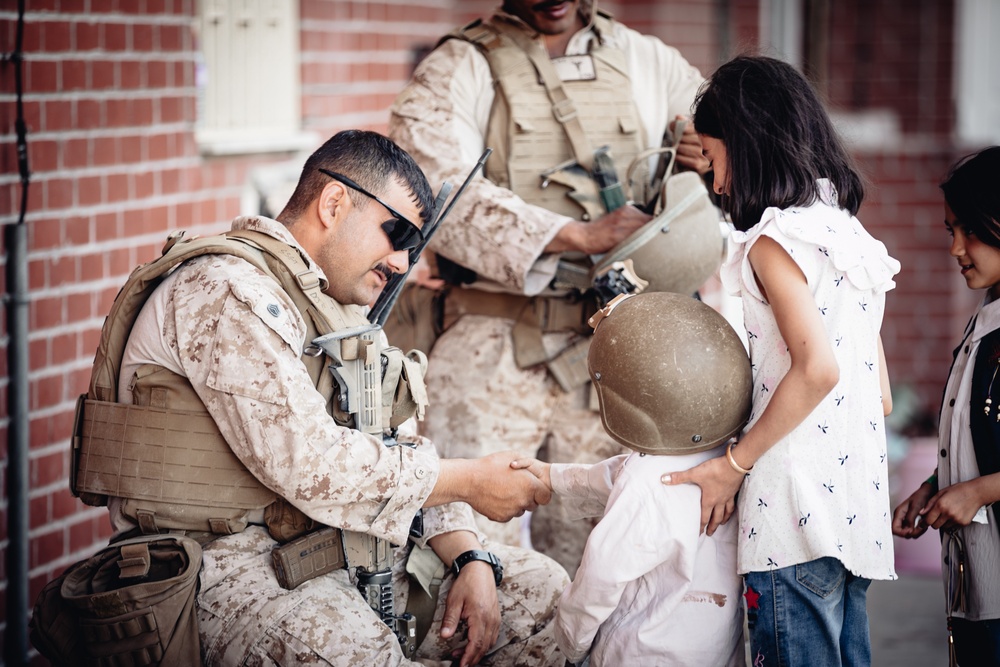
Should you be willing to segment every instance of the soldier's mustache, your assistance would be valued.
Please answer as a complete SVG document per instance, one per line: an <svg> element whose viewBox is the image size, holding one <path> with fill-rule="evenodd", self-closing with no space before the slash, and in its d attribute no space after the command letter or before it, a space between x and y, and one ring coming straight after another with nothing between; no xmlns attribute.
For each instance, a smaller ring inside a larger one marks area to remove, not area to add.
<svg viewBox="0 0 1000 667"><path fill-rule="evenodd" d="M387 282L394 272L386 265L380 263L373 268L373 270L381 274Z"/></svg>

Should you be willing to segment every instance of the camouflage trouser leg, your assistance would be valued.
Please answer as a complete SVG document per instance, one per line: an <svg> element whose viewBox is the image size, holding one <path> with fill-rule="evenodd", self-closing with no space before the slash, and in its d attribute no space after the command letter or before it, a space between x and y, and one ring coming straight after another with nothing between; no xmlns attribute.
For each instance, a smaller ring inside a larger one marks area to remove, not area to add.
<svg viewBox="0 0 1000 667"><path fill-rule="evenodd" d="M494 545L489 548L500 557L504 567L504 580L498 591L502 620L498 641L480 664L496 666L524 667L561 666L566 663L555 642L554 619L557 604L563 590L570 583L566 573L546 556L524 549L502 545ZM456 645L464 645L466 641L442 640L439 635L447 597L454 579L448 575L441 587L434 619L426 638L418 649L418 659L423 657L442 660L445 665Z"/></svg>
<svg viewBox="0 0 1000 667"><path fill-rule="evenodd" d="M604 433L599 414L588 409L589 387L566 394L541 366L521 370L514 362L510 321L476 316L465 316L438 340L432 355L426 380L431 401L426 420L421 424L421 432L432 440L443 457L477 457L504 450L515 450L526 456L543 456L549 461L567 463L590 463L621 453L624 449ZM533 546L561 563L572 576L578 566L587 537L596 520L565 520L557 500L539 509L531 517ZM477 515L477 524L492 542L520 545L520 527L516 521L500 524Z"/></svg>
<svg viewBox="0 0 1000 667"><path fill-rule="evenodd" d="M451 652L465 643L462 631L447 642L438 637L452 576L443 581L434 620L426 639L418 649L418 663L404 659L396 637L361 598L344 569L307 582L290 592L279 587L270 564L270 551L274 544L263 529L252 527L240 534L219 539L206 546L197 607L203 654L206 666L223 665L263 666L268 665L449 665ZM505 579L499 591L502 619L501 636L483 664L540 667L565 663L555 644L552 625L557 601L568 580L564 572L550 560L527 550L496 548L505 566ZM394 587L398 612L405 608L407 584L402 562L395 567Z"/></svg>

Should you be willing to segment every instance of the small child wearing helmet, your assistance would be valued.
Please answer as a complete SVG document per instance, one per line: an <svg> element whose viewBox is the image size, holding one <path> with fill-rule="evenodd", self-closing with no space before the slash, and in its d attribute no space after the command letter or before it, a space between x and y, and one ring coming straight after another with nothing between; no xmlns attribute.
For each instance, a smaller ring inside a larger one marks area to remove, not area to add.
<svg viewBox="0 0 1000 667"><path fill-rule="evenodd" d="M750 365L743 344L722 316L705 304L680 294L658 292L616 298L591 321L596 327L588 359L589 372L599 399L602 422L609 435L634 452L594 464L548 464L528 458L511 464L534 472L576 511L576 518L603 516L589 536L577 575L560 599L555 626L558 645L570 661L592 665L743 665L741 581L736 572L737 531L734 521L710 535L700 533L700 489L694 485L664 486L660 476L681 471L723 454L726 441L739 432L749 416L752 385Z"/></svg>

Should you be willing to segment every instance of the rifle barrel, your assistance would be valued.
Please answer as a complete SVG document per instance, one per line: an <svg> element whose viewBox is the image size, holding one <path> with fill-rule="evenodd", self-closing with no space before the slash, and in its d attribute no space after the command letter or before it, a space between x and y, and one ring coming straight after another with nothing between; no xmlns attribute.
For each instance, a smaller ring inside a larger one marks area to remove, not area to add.
<svg viewBox="0 0 1000 667"><path fill-rule="evenodd" d="M439 212L423 235L423 243L411 251L409 257L409 266L406 272L402 274L393 274L376 300L368 314L369 321L382 326L395 304L406 280L419 258L420 254L430 241L433 235L477 173L481 169L492 152L492 148L487 148L467 176L444 210L441 207L453 188L450 182L444 182L435 200L435 212Z"/></svg>

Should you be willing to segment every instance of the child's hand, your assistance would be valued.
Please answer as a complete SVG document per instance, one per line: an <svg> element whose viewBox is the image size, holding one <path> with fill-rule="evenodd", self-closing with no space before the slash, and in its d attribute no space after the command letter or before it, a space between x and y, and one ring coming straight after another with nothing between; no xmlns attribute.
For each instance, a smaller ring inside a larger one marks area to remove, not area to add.
<svg viewBox="0 0 1000 667"><path fill-rule="evenodd" d="M726 523L735 511L735 497L745 477L733 469L724 456L709 460L689 470L663 475L660 480L667 485L690 483L696 484L701 488L702 494L701 503L702 507L701 524L702 528L708 535L712 535L720 525Z"/></svg>
<svg viewBox="0 0 1000 667"><path fill-rule="evenodd" d="M963 527L969 525L977 512L985 503L979 492L980 477L966 482L959 483L946 487L933 496L919 512L922 519L922 525L937 529L946 528Z"/></svg>
<svg viewBox="0 0 1000 667"><path fill-rule="evenodd" d="M524 458L511 461L510 466L514 469L526 469L537 477L551 492L552 486L550 472L551 464L532 458Z"/></svg>
<svg viewBox="0 0 1000 667"><path fill-rule="evenodd" d="M922 520L921 512L926 506L929 500L934 494L934 490L930 483L925 482L893 511L892 530L893 534L904 538L913 539L920 537L927 530L928 526L926 522Z"/></svg>

